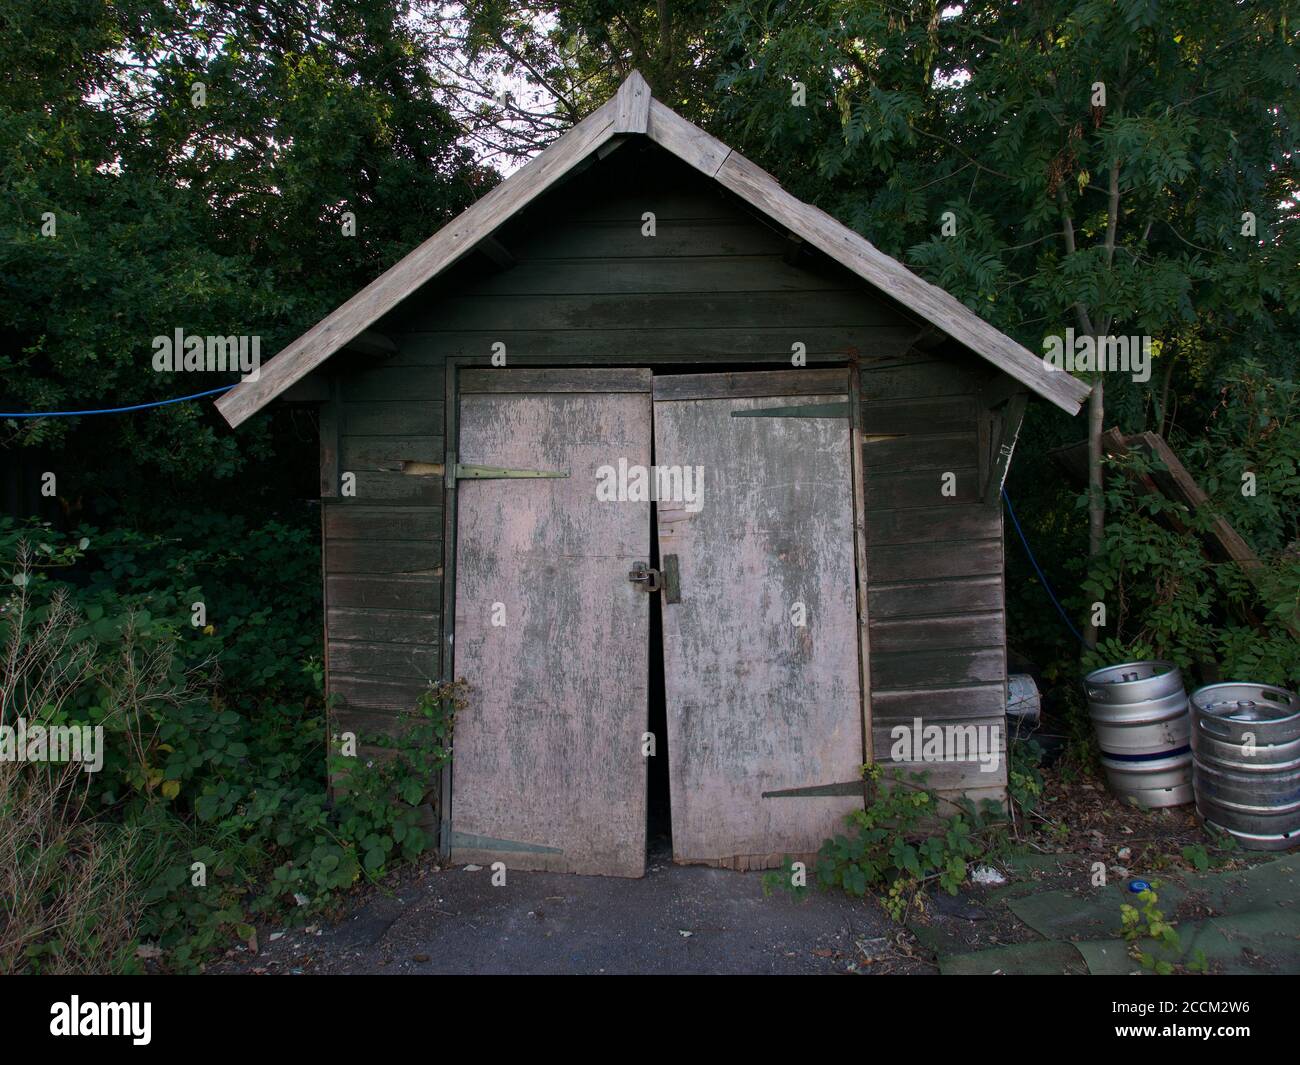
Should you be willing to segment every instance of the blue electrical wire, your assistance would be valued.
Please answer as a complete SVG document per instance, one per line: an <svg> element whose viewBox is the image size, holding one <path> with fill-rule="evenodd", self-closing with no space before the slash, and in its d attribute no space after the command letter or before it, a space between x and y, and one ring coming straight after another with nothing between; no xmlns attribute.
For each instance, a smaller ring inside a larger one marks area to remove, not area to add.
<svg viewBox="0 0 1300 1065"><path fill-rule="evenodd" d="M114 408L50 412L12 412L0 413L0 418L31 418L64 417L122 413L158 407L205 397L228 391L236 386L232 384L194 394L158 401Z"/></svg>
<svg viewBox="0 0 1300 1065"><path fill-rule="evenodd" d="M1028 557L1044 588L1061 617L1076 639L1086 647L1087 643L1078 631L1061 605L1045 575L1039 565L1020 525L1009 497L1004 488L1001 494L1013 524L1017 532Z"/></svg>

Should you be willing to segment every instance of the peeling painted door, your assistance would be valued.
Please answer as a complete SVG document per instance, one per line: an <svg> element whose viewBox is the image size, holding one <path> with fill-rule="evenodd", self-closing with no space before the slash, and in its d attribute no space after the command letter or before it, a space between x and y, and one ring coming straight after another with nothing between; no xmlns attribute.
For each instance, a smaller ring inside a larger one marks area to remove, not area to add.
<svg viewBox="0 0 1300 1065"><path fill-rule="evenodd" d="M665 679L674 861L748 868L779 866L783 855L812 855L826 837L844 829L843 816L861 805L862 715L860 695L847 379L840 371L800 371L655 377L654 384L656 466L702 468L702 495L694 502L660 500L657 504L660 563L670 580L663 607Z"/></svg>
<svg viewBox="0 0 1300 1065"><path fill-rule="evenodd" d="M638 370L495 370L461 372L456 568L454 674L470 683L469 704L454 724L450 852L453 862L504 863L510 868L633 876L644 873L647 770L641 747L647 719L648 595L627 579L635 563L649 561L650 503L597 501L597 477L601 466L650 465L650 373ZM510 476L511 470L562 473L563 477Z"/></svg>

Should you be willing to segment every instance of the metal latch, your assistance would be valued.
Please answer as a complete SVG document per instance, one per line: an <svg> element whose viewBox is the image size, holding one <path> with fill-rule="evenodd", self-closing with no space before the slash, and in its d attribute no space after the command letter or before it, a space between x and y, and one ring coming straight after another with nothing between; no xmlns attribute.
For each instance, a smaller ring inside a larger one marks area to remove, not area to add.
<svg viewBox="0 0 1300 1065"><path fill-rule="evenodd" d="M652 568L643 562L636 562L628 575L628 581L642 585L644 590L648 592L658 591L661 586L661 576L660 571Z"/></svg>

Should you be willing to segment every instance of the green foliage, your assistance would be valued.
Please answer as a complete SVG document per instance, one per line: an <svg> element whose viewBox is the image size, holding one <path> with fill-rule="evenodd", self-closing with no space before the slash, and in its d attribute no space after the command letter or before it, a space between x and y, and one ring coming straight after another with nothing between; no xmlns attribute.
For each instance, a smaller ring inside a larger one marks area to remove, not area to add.
<svg viewBox="0 0 1300 1065"><path fill-rule="evenodd" d="M1012 741L1010 745L1010 762L1008 772L1008 797L1015 806L1027 814L1036 810L1044 789L1044 779L1039 768L1044 754L1042 747L1036 740Z"/></svg>
<svg viewBox="0 0 1300 1065"><path fill-rule="evenodd" d="M66 658L83 664L44 721L103 725L106 731L103 771L88 776L85 810L99 824L127 829L141 844L134 852L132 874L143 906L135 933L162 950L160 961L176 969L193 969L233 934L246 939L258 918L300 920L330 904L344 890L422 852L428 841L419 812L436 771L447 761L450 722L464 695L461 685L433 688L400 721L393 737L358 737L376 755L330 761L340 780L332 801L326 785L325 706L320 688L318 558L313 531L271 523L258 527L211 517L180 525L194 540L85 528L70 535L0 520L0 553L12 592L0 611L0 638L29 643L36 628L58 615L60 597L71 597L77 613L62 623ZM18 561L19 541L27 541L38 565L25 568ZM27 687L18 684L17 706L37 718ZM205 604L208 625L194 625L193 603ZM122 692L137 693L125 713ZM207 867L195 884L195 861Z"/></svg>
<svg viewBox="0 0 1300 1065"><path fill-rule="evenodd" d="M816 882L822 890L839 889L859 898L870 892L884 892L881 903L893 919L901 921L910 909L923 909L926 890L933 883L952 896L967 878L970 865L996 852L1005 842L1005 814L999 805L987 800L978 806L967 799L954 802L957 812L944 816L938 795L924 786L924 775L913 774L908 782L897 769L889 782L882 784L882 768L875 764L862 767L873 797L864 809L852 812L844 818L851 831L823 842L815 867ZM765 892L780 887L800 896L806 889L789 858L784 868L764 875Z"/></svg>
<svg viewBox="0 0 1300 1065"><path fill-rule="evenodd" d="M1235 856L1240 847L1236 839L1228 833L1216 830L1206 824L1206 832L1212 837L1209 845L1198 843L1184 846L1181 851L1183 859L1200 873L1212 868L1219 868L1229 863Z"/></svg>
<svg viewBox="0 0 1300 1065"><path fill-rule="evenodd" d="M1182 453L1212 501L1194 514L1160 495L1140 492L1135 478L1158 473L1152 462L1135 453L1116 463L1107 483L1107 532L1104 550L1093 560L1082 588L1085 597L1111 604L1105 640L1085 658L1085 669L1138 658L1169 658L1192 676L1213 677L1205 667L1212 662L1221 676L1294 687L1300 683L1300 648L1287 626L1300 627L1300 555L1286 546L1300 537L1300 389L1288 379L1265 380L1258 365L1245 364L1225 383L1216 417L1202 440L1188 442ZM1212 524L1222 515L1260 551L1261 564L1248 575L1234 562L1208 559L1202 545ZM1255 494L1243 494L1243 473L1253 474Z"/></svg>
<svg viewBox="0 0 1300 1065"><path fill-rule="evenodd" d="M1174 925L1158 907L1159 898L1155 889L1161 886L1157 880L1149 888L1137 894L1137 906L1126 903L1121 904L1121 934L1128 943L1130 955L1147 969L1157 975L1172 975L1182 951L1181 939ZM1203 952L1198 950L1192 960L1183 967L1190 971L1203 971L1208 967Z"/></svg>
<svg viewBox="0 0 1300 1065"><path fill-rule="evenodd" d="M397 0L355 0L283 7L271 18L242 0L196 4L151 0L109 5L95 0L52 0L48 5L6 5L0 63L8 74L0 101L0 311L7 332L0 359L5 411L67 410L144 402L232 383L231 376L154 373L152 338L180 328L193 335L258 335L265 360L489 188L496 176L476 165L437 96L427 40L416 33ZM205 402L167 406L140 417L28 420L0 424L4 442L43 450L65 502L127 507L131 518L145 517L161 493L217 505L211 484L258 465L239 490L254 496L266 482L283 491L290 482L270 460L298 447L304 435L292 416L259 419L234 436ZM355 236L343 233L343 212L356 215ZM46 213L54 215L55 232L42 233ZM202 105L193 96L198 82L207 90Z"/></svg>
<svg viewBox="0 0 1300 1065"><path fill-rule="evenodd" d="M1300 365L1300 273L1295 270L1294 168L1300 93L1295 71L1296 20L1276 5L963 2L937 12L931 4L812 0L760 6L737 0L719 23L721 73L713 130L776 175L794 194L816 203L954 295L1034 352L1063 330L1152 337L1151 379L1105 374L1105 426L1162 432L1226 516L1266 561L1256 589L1231 567L1206 564L1194 537L1169 535L1155 523L1151 501L1109 494L1106 556L1089 565L1085 501L1063 477L1048 451L1080 440L1087 430L1041 404L1031 404L1008 485L1035 553L1077 622L1099 596L1124 623L1104 632L1130 649L1144 642L1187 664L1218 662L1224 675L1293 682L1300 654L1279 621L1297 607L1295 366ZM1049 681L1077 682L1079 653L1018 548L1007 549L1009 634ZM1239 492L1246 470L1259 478L1258 495L1247 499ZM790 105L795 82L807 85L807 107ZM1254 215L1255 236L1242 233L1245 211ZM1249 599L1263 628L1242 616ZM955 235L940 229L947 212L956 220ZM1098 81L1106 88L1105 106L1093 104ZM1242 77L1241 56L1249 52L1250 77Z"/></svg>

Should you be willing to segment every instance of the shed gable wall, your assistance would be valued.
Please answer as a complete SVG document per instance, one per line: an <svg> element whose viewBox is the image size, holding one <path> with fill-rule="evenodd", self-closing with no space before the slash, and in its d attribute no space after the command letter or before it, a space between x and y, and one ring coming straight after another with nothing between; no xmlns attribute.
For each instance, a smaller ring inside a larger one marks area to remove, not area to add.
<svg viewBox="0 0 1300 1065"><path fill-rule="evenodd" d="M873 706L876 757L888 757L888 727L915 717L984 722L1000 713L1005 668L1000 511L978 501L976 391L989 372L974 356L958 363L912 350L919 329L842 268L804 252L694 172L653 147L627 145L523 214L498 234L497 264L475 255L417 294L379 328L397 343L398 353L382 360L338 356L330 363L336 398L322 411L323 492L344 471L356 475L356 497L323 499L328 688L336 698L333 730L384 731L442 669L443 488L448 356L487 364L495 343L504 344L508 363L698 366L725 361L788 367L793 343L805 344L809 362L860 357L864 429L869 436L902 433L900 439L864 443ZM1001 784L950 773L931 776L944 787ZM943 500L937 486L942 470L958 473L958 496ZM643 236L644 213L653 212L656 236ZM401 472L421 463L424 474Z"/></svg>

